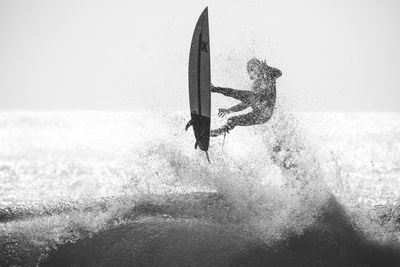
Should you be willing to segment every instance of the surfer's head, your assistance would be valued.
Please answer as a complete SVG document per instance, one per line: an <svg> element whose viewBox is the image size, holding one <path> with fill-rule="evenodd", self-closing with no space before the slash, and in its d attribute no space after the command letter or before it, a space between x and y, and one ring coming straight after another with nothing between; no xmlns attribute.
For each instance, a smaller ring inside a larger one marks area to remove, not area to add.
<svg viewBox="0 0 400 267"><path fill-rule="evenodd" d="M268 79L275 79L281 76L282 75L281 71L275 68L268 66L265 61L262 61L256 58L253 58L248 61L247 66L247 71L250 77L250 79L261 79L259 78Z"/></svg>
<svg viewBox="0 0 400 267"><path fill-rule="evenodd" d="M261 73L261 62L260 60L256 58L251 58L247 63L247 71L250 77L250 79L256 79L260 77Z"/></svg>

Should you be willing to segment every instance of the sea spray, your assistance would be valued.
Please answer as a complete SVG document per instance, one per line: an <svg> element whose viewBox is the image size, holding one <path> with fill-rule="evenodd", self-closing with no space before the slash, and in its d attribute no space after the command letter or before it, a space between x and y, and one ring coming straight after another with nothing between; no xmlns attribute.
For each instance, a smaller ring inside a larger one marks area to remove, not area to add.
<svg viewBox="0 0 400 267"><path fill-rule="evenodd" d="M241 223L247 227L252 227L258 231L257 235L264 236L266 241L279 240L286 233L296 232L300 234L305 227L312 225L313 221L318 215L318 209L328 197L327 189L324 184L318 162L311 148L307 147L307 140L301 138L301 133L293 116L285 114L280 110L270 124L258 129L256 133L246 137L251 129L244 129L233 137L229 136L226 138L243 138L241 143L230 142L231 147L225 148L218 148L221 143L213 140L211 154L215 159L211 165L201 159L199 155L193 156L178 145L179 141L171 139L158 143L153 141L145 145L143 151L139 153L140 161L136 162L136 174L132 177L133 191L139 188L149 193L152 186L161 187L164 192L168 188L173 191L177 188L200 189L217 192L229 203L229 220ZM273 183L274 180L285 180L285 186L280 186ZM277 165L281 171L276 173ZM232 150L239 153L232 155ZM227 214L223 210L220 214Z"/></svg>

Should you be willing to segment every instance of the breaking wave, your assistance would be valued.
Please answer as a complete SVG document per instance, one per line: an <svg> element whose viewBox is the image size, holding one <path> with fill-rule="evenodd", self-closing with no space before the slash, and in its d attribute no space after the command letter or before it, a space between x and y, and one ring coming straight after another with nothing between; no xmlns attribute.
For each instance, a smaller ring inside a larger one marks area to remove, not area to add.
<svg viewBox="0 0 400 267"><path fill-rule="evenodd" d="M30 164L19 158L25 172L36 172L53 162L54 168L49 175L37 175L44 185L51 179L70 183L61 189L80 194L42 196L47 201L34 201L5 204L0 209L0 266L19 265L68 266L74 265L95 266L159 265L176 266L357 266L364 264L372 266L395 266L400 263L399 252L398 209L395 205L365 210L364 207L347 205L332 189L328 182L324 160L296 118L280 107L268 124L251 128L240 127L224 138L212 139L210 151L211 165L202 152L193 150L194 142L192 134L182 131L188 117L183 114L166 115L121 113L117 114L89 114L86 121L101 120L100 124L78 127L74 124L83 114L63 115L35 118L40 115L25 114L2 120L14 127L32 128L45 123L52 132L51 145L38 138L36 146L29 142L18 149L27 155L44 155L38 162ZM20 157L9 149L3 154L2 173L15 171L15 176L20 175L21 169L10 168L10 163ZM54 163L54 158L64 163L63 172L59 170L60 166ZM34 132L28 139L37 137ZM68 123L60 123L60 118Z"/></svg>

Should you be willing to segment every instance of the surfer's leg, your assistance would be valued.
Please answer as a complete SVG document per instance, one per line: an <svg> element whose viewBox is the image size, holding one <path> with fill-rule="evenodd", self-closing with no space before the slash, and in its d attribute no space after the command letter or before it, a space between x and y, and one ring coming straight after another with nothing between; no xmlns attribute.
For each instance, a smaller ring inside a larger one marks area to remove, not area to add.
<svg viewBox="0 0 400 267"><path fill-rule="evenodd" d="M258 115L259 117L259 112L255 111L254 111L241 115L230 117L227 122L228 127L229 125L230 130L237 126L248 126L258 124L257 121Z"/></svg>
<svg viewBox="0 0 400 267"><path fill-rule="evenodd" d="M247 104L251 104L251 102L250 100L253 95L253 92L249 91L232 89L230 88L218 87L214 87L212 91L213 92L221 93L222 94L226 96L234 98L243 102Z"/></svg>

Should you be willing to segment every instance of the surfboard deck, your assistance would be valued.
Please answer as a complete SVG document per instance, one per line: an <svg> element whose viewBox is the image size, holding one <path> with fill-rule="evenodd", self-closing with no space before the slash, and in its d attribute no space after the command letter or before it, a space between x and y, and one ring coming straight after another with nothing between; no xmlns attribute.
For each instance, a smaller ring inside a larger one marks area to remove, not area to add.
<svg viewBox="0 0 400 267"><path fill-rule="evenodd" d="M196 141L195 148L199 147L203 151L207 152L209 147L210 135L211 94L210 89L211 80L210 61L210 42L209 33L208 12L208 8L206 7L200 16L195 27L190 48L188 73L189 81L189 94L191 119L186 127L193 126L194 133Z"/></svg>

